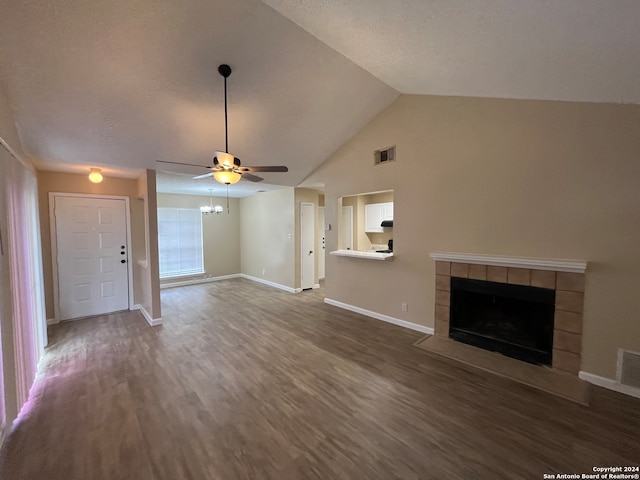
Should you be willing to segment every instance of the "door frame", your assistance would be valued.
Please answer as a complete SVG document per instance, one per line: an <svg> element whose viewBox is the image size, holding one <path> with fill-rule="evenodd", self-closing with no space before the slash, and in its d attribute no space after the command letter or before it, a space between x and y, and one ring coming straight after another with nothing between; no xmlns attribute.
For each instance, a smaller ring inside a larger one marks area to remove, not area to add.
<svg viewBox="0 0 640 480"><path fill-rule="evenodd" d="M127 261L128 303L130 311L134 308L132 259L131 242L130 201L129 196L102 195L59 192L49 192L49 212L51 244L54 308L54 319L56 323L60 323L59 302L58 268L57 263L57 236L55 212L55 201L56 197L77 197L97 199L118 200L124 200L125 206L126 239L128 256Z"/></svg>
<svg viewBox="0 0 640 480"><path fill-rule="evenodd" d="M318 206L318 209L316 227L320 232L316 231L316 240L318 244L317 250L318 254L317 259L317 272L318 280L325 279L326 255L326 251L325 247L326 243L326 232L324 227L325 223L325 206Z"/></svg>

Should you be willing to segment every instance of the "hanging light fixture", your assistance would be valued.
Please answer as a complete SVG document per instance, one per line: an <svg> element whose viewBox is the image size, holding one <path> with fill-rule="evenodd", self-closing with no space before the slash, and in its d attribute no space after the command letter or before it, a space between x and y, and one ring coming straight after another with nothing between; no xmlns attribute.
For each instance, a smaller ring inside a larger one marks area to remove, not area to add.
<svg viewBox="0 0 640 480"><path fill-rule="evenodd" d="M213 205L213 194L212 196L213 189L209 189L210 193L210 204L208 205L202 206L201 205L200 210L203 215L215 214L218 215L222 213L223 211L223 207L219 205Z"/></svg>
<svg viewBox="0 0 640 480"><path fill-rule="evenodd" d="M99 168L90 168L90 173L88 176L89 180L94 183L100 183L103 181L103 177L101 173L101 169Z"/></svg>

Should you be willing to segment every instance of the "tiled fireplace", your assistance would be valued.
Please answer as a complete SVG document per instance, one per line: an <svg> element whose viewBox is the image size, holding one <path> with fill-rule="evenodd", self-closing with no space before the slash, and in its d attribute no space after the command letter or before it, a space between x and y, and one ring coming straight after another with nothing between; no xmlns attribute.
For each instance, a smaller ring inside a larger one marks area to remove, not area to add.
<svg viewBox="0 0 640 480"><path fill-rule="evenodd" d="M439 336L450 337L451 277L514 285L538 287L555 291L555 300L553 320L552 368L577 375L580 369L581 359L586 261L515 258L495 256L443 253L431 253L436 262L435 321L435 334Z"/></svg>

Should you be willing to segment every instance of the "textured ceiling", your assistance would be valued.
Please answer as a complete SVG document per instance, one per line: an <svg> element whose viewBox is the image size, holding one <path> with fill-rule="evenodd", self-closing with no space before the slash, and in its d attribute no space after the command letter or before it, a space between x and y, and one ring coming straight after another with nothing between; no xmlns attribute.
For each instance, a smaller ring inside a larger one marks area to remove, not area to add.
<svg viewBox="0 0 640 480"><path fill-rule="evenodd" d="M265 183L296 185L395 97L398 93L258 0L156 1L136 0L43 2L38 0L0 1L0 71L25 152L40 169L83 172L91 165L103 167L106 175L135 177L142 168L156 168L156 159L210 165L214 150L224 149L223 79L217 72L218 64L227 63L234 69L228 81L229 101L229 150L247 165L286 164L290 173L264 173ZM195 174L204 173L203 169L162 165L160 169Z"/></svg>
<svg viewBox="0 0 640 480"><path fill-rule="evenodd" d="M202 0L186 2L175 0L50 1L34 0L0 0L0 81L6 90L25 153L41 169L82 173L90 166L102 166L106 175L136 177L143 168L157 168L156 159L207 165L214 150L224 149L223 84L216 67L227 62L235 69L229 80L229 149L247 165L286 164L291 170L286 174L264 174L265 184L296 185L395 98L402 93L640 103L640 0L617 0L395 0ZM193 175L203 173L199 168L158 165L160 169ZM207 192L208 182L199 182L201 192Z"/></svg>
<svg viewBox="0 0 640 480"><path fill-rule="evenodd" d="M640 0L394 0L263 0L268 4L318 38L401 93L620 103L640 103Z"/></svg>

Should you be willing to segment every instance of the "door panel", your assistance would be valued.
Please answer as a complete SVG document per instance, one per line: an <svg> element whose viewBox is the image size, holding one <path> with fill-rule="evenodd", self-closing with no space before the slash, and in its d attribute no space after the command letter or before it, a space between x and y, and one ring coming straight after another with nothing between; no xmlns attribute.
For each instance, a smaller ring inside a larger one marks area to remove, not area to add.
<svg viewBox="0 0 640 480"><path fill-rule="evenodd" d="M301 203L300 214L301 216L300 221L301 239L300 243L301 263L301 289L313 288L315 281L315 246L315 223L314 212L315 208L313 204L309 203Z"/></svg>
<svg viewBox="0 0 640 480"><path fill-rule="evenodd" d="M128 309L129 304L128 267L126 213L126 202L121 199L63 196L55 196L55 207L54 212L56 229L59 314L61 320L70 319Z"/></svg>

